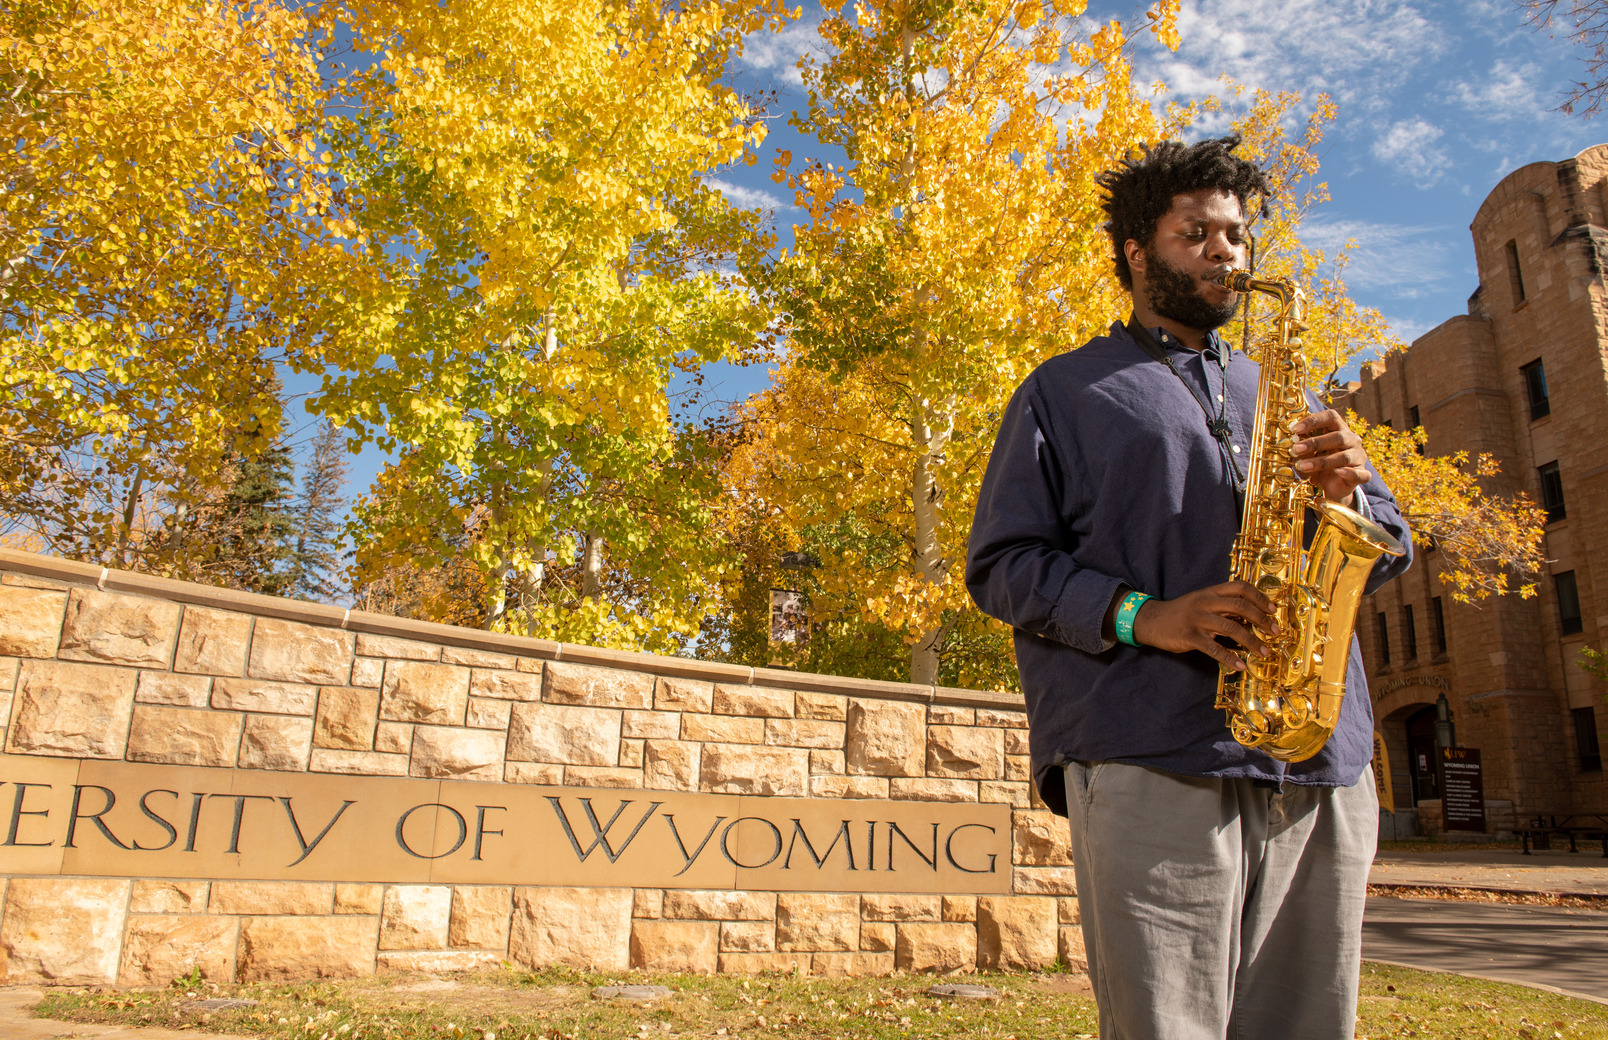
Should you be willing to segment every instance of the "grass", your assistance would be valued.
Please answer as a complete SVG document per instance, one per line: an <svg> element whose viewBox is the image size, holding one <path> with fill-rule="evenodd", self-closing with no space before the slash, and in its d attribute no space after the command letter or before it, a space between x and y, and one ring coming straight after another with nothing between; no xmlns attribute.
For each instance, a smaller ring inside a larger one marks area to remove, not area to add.
<svg viewBox="0 0 1608 1040"><path fill-rule="evenodd" d="M513 970L439 978L415 974L287 985L192 985L194 978L162 991L49 991L34 1013L41 1017L111 1024L194 1028L278 1040L599 1040L649 1040L662 1037L785 1037L801 1040L903 1040L910 1037L979 1040L1042 1040L1096 1036L1095 1007L1084 976L1053 973L982 973L957 980L990 985L1003 994L998 1001L948 1001L925 994L938 978L904 974L881 978L825 979L803 976L649 976L641 973L601 974L554 969L537 972ZM1422 1040L1605 1040L1608 1036L1608 1006L1505 984L1383 965L1363 965L1357 1036L1366 1040L1406 1037ZM624 983L665 985L673 991L667 999L644 1005L590 999L592 986ZM208 1012L196 1008L198 999L233 996L261 1002L249 1008Z"/></svg>

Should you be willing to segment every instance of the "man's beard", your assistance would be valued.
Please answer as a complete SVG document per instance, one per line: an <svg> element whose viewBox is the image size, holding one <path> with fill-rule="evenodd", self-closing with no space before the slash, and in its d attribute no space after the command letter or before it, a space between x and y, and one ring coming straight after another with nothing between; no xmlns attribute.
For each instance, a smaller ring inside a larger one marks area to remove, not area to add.
<svg viewBox="0 0 1608 1040"><path fill-rule="evenodd" d="M1238 294L1230 294L1223 303L1212 304L1201 295L1198 282L1184 271L1170 265L1157 255L1151 254L1146 270L1146 286L1151 308L1158 315L1180 323L1186 327L1204 332L1216 329L1227 323L1233 316L1238 304Z"/></svg>

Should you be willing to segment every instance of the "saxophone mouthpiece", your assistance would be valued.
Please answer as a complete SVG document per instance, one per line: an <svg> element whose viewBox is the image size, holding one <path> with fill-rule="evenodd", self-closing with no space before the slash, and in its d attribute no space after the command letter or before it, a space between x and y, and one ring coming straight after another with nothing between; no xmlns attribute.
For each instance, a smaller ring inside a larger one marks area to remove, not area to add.
<svg viewBox="0 0 1608 1040"><path fill-rule="evenodd" d="M1253 287L1253 275L1247 271L1234 269L1226 272L1217 281L1232 292L1243 293L1251 291Z"/></svg>

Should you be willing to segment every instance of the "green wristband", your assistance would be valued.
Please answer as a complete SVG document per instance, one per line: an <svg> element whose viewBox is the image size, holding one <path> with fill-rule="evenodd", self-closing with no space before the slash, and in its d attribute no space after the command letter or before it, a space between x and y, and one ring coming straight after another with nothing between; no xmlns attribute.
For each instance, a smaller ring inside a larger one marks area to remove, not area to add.
<svg viewBox="0 0 1608 1040"><path fill-rule="evenodd" d="M1135 618L1141 606L1152 597L1137 591L1126 595L1119 605L1114 621L1114 626L1117 639L1122 643L1132 646L1139 646L1134 637L1133 628Z"/></svg>

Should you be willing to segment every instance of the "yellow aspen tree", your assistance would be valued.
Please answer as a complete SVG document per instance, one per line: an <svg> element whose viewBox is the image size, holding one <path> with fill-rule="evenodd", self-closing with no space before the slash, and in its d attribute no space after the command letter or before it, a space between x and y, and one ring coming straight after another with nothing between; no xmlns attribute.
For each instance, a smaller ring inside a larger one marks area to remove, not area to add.
<svg viewBox="0 0 1608 1040"><path fill-rule="evenodd" d="M795 530L852 530L855 535L821 547L820 610L853 613L904 638L911 682L937 683L946 641L967 618L978 622L959 574L975 496L1003 405L1035 365L1087 337L1122 312L1092 177L1162 128L1148 101L1132 90L1123 26L1112 22L1081 36L1076 0L956 3L945 0L863 0L821 24L829 55L802 65L809 109L794 118L802 132L844 149L843 167L779 157L776 179L790 185L808 220L796 228L795 245L755 277L782 313L788 353L775 386L749 405L746 419L762 431L747 450L766 453L772 470L761 492ZM1165 0L1147 14L1153 32L1175 44L1176 3Z"/></svg>
<svg viewBox="0 0 1608 1040"><path fill-rule="evenodd" d="M211 548L182 537L184 513L221 495L232 460L278 442L282 423L277 367L319 368L330 341L364 335L364 311L328 306L332 299L366 293L368 268L319 144L323 94L315 31L301 12L284 5L213 0L103 0L97 3L10 4L0 11L0 115L8 134L0 168L0 506L6 523L51 551L117 566L202 578L195 565Z"/></svg>
<svg viewBox="0 0 1608 1040"><path fill-rule="evenodd" d="M675 374L753 349L766 317L730 267L733 251L759 236L758 215L736 209L701 180L708 171L749 157L764 134L758 111L719 79L746 35L782 25L789 16L777 0L699 0L671 5L637 0L582 0L565 3L353 2L346 12L356 48L378 56L372 68L354 70L344 86L362 113L338 143L346 176L363 207L365 231L390 260L389 287L400 299L394 323L330 376L316 405L356 436L399 453L393 471L356 510L358 585L402 566L424 567L466 552L484 575L484 625L508 631L616 646L669 649L693 635L714 591L707 574L720 564L706 535L706 500L714 491L706 440L675 417L668 392Z"/></svg>

